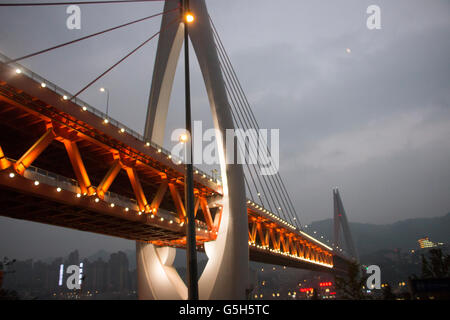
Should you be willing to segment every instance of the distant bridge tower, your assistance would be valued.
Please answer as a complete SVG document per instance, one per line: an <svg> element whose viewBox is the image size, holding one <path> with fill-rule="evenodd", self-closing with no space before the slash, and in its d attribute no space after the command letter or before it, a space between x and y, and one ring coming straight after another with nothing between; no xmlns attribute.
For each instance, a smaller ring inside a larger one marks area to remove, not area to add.
<svg viewBox="0 0 450 320"><path fill-rule="evenodd" d="M190 9L196 20L189 27L189 36L197 57L207 91L213 121L217 134L216 138L219 156L223 190L221 223L216 240L204 244L205 250L208 257L208 262L199 280L199 299L245 299L245 292L248 285L248 263L249 259L248 238L248 222L243 167L239 164L225 164L226 154L225 145L226 129L234 129L233 120L211 26L205 0L190 0ZM145 138L163 146L165 129L170 97L177 64L183 42L184 26L183 22L164 28L173 20L180 17L180 11L172 11L180 5L180 0L165 0L164 12L173 10L162 17L161 32L158 43L145 128ZM173 266L176 249L169 247L157 247L152 244L136 242L137 257L138 299L187 299L187 288Z"/></svg>
<svg viewBox="0 0 450 320"><path fill-rule="evenodd" d="M353 240L345 211L339 192L338 188L333 188L334 213L334 243L341 248L345 248L350 255L357 261L359 261L359 258ZM345 247L342 242L340 232L342 228L342 233L345 240Z"/></svg>

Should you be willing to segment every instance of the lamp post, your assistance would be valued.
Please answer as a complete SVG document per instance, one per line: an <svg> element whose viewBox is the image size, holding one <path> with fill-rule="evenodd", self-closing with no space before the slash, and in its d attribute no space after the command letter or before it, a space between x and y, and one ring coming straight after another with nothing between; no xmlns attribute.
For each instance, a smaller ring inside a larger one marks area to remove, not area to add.
<svg viewBox="0 0 450 320"><path fill-rule="evenodd" d="M186 131L187 139L185 147L186 148L185 183L185 197L187 216L187 239L186 243L187 257L187 273L188 295L188 299L193 300L198 300L198 279L196 245L196 234L195 227L194 204L193 181L192 146L192 127L190 97L190 85L189 62L189 48L188 25L194 21L194 17L189 10L189 0L184 0L183 4L184 42L185 72L185 101Z"/></svg>
<svg viewBox="0 0 450 320"><path fill-rule="evenodd" d="M103 87L101 88L100 89L101 92L106 92L107 96L106 105L106 117L105 121L106 123L108 122L108 118L109 104L109 90L106 88Z"/></svg>

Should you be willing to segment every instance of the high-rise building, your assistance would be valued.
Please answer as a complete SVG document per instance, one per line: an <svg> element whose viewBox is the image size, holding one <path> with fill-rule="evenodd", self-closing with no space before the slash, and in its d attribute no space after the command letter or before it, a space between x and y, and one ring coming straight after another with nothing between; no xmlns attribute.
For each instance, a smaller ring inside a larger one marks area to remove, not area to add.
<svg viewBox="0 0 450 320"><path fill-rule="evenodd" d="M441 243L435 243L428 239L430 238L426 237L418 240L420 248L431 248L436 247L440 245L444 245Z"/></svg>
<svg viewBox="0 0 450 320"><path fill-rule="evenodd" d="M128 259L125 253L121 251L110 254L110 259L108 265L108 277L109 275L108 283L110 287L109 289L113 291L121 291L129 289L130 285L129 282Z"/></svg>

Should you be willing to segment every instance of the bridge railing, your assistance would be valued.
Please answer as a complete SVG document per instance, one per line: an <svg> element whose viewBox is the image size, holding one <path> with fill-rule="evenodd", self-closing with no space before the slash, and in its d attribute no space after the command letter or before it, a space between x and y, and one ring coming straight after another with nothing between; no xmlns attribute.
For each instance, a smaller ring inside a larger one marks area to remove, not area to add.
<svg viewBox="0 0 450 320"><path fill-rule="evenodd" d="M79 184L77 180L62 176L52 172L39 168L31 166L26 169L24 177L36 180L47 184L56 187L69 191L73 192L76 194L80 192ZM108 191L105 194L105 199L109 199L108 203L109 202L113 202L118 204L118 202L122 203L124 207L128 207L132 209L138 208L137 201L134 199L130 198ZM13 159L9 159L10 161L14 161Z"/></svg>
<svg viewBox="0 0 450 320"><path fill-rule="evenodd" d="M120 122L108 116L108 115L94 107L88 103L77 97L70 99L73 95L69 92L56 85L56 84L35 73L29 69L18 63L9 63L13 68L28 76L28 77L46 87L44 88L50 89L62 97L70 100L84 110L92 113L103 119L108 119L108 122L117 127L124 130L127 133L146 145L154 148L168 156L170 155L174 162L179 162L183 160L173 156L170 151L151 141L146 141L143 135L137 132ZM217 183L221 181L220 177L214 177L198 168L193 169L198 174L203 176L208 179ZM0 62L7 63L13 60L0 52Z"/></svg>
<svg viewBox="0 0 450 320"><path fill-rule="evenodd" d="M29 166L25 172L24 177L28 179L38 181L52 186L56 188L60 188L67 191L73 192L75 197L78 193L80 197L81 188L80 188L77 180L62 176L52 172L33 166ZM128 208L139 213L139 207L137 202L135 199L126 197L110 191L107 191L104 196L104 201L117 205L124 208ZM176 223L180 223L181 221L175 212L170 211L160 208L158 211L158 216L172 220ZM207 229L207 225L204 221L196 220L196 227L200 228ZM16 160L8 158L9 161L14 162Z"/></svg>

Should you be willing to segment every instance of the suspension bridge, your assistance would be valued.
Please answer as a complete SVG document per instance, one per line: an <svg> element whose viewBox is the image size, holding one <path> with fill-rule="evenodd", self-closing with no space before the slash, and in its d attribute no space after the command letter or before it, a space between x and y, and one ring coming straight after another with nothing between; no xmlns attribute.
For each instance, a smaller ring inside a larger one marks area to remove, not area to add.
<svg viewBox="0 0 450 320"><path fill-rule="evenodd" d="M181 49L186 21L179 0L166 0L162 12L17 58L0 56L0 215L9 217L102 234L136 241L139 299L187 299L187 288L173 266L176 248L186 248L185 164L163 147L167 113L175 72ZM195 225L197 250L204 251L209 260L199 280L200 299L243 299L248 285L248 260L344 275L349 263L358 259L338 189L333 190L334 203L335 237L333 245L325 243L304 232L295 208L280 174L260 175L261 164L228 164L225 160L224 138L227 129L259 129L259 125L247 99L216 28L203 0L190 0L190 11L196 19L189 24L189 37L196 54L208 94L214 126L217 130L216 142L219 148L221 178L212 176L194 167ZM161 17L161 28L74 95L21 65L20 61L157 16ZM158 41L144 132L140 134L80 99L79 95L156 37ZM138 2L133 1L83 1L87 4ZM349 253L344 253L340 233L341 227Z"/></svg>

